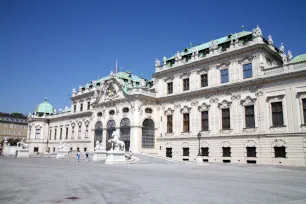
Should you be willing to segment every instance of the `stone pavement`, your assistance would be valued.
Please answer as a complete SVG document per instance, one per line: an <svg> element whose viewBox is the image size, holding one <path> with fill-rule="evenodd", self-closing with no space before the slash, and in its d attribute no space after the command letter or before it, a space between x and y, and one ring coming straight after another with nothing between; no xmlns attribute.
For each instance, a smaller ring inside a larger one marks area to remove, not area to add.
<svg viewBox="0 0 306 204"><path fill-rule="evenodd" d="M83 160L78 164L75 159L58 160L53 158L42 158L16 159L12 157L0 157L0 204L29 203L33 204L54 203L107 203L111 204L128 203L142 204L151 203L173 204L214 203L286 203L306 204L306 169L304 168L251 165L217 164L211 164L200 166L194 164L174 163L156 158L151 158L140 156L139 164L113 165L91 162L87 163Z"/></svg>

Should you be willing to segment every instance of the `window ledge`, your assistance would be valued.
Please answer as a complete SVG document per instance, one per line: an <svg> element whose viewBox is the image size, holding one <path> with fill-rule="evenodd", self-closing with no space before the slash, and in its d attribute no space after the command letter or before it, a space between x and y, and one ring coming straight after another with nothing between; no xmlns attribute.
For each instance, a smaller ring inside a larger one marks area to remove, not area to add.
<svg viewBox="0 0 306 204"><path fill-rule="evenodd" d="M243 127L243 132L254 132L259 128L257 127L245 127L244 129Z"/></svg>
<svg viewBox="0 0 306 204"><path fill-rule="evenodd" d="M280 125L278 126L270 126L270 130L272 128L284 128L288 126L284 125Z"/></svg>
<svg viewBox="0 0 306 204"><path fill-rule="evenodd" d="M181 132L181 136L189 136L191 133L192 132Z"/></svg>
<svg viewBox="0 0 306 204"><path fill-rule="evenodd" d="M168 132L170 133L165 133L165 136L173 136L175 134L172 132Z"/></svg>
<svg viewBox="0 0 306 204"><path fill-rule="evenodd" d="M220 133L230 133L234 130L232 129L222 129L221 128Z"/></svg>
<svg viewBox="0 0 306 204"><path fill-rule="evenodd" d="M301 124L301 127L306 127L306 124Z"/></svg>

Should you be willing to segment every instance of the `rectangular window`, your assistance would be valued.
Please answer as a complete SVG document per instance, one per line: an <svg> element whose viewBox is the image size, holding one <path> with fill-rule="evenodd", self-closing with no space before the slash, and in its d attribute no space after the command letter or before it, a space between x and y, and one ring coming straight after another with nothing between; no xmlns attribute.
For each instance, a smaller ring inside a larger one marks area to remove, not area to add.
<svg viewBox="0 0 306 204"><path fill-rule="evenodd" d="M273 102L275 103L271 103L272 111L272 118L273 126L282 126L284 125L283 121L283 117L282 102Z"/></svg>
<svg viewBox="0 0 306 204"><path fill-rule="evenodd" d="M83 103L81 103L80 106L80 112L84 111L83 110Z"/></svg>
<svg viewBox="0 0 306 204"><path fill-rule="evenodd" d="M189 148L183 148L183 156L189 156Z"/></svg>
<svg viewBox="0 0 306 204"><path fill-rule="evenodd" d="M40 139L40 132L41 130L40 129L36 129L35 138L36 139Z"/></svg>
<svg viewBox="0 0 306 204"><path fill-rule="evenodd" d="M246 147L247 153L247 157L256 157L256 147Z"/></svg>
<svg viewBox="0 0 306 204"><path fill-rule="evenodd" d="M286 148L282 146L283 147L274 147L275 154L275 158L286 158Z"/></svg>
<svg viewBox="0 0 306 204"><path fill-rule="evenodd" d="M209 155L209 148L207 147L204 148L203 146L201 149L201 156L205 156L208 157Z"/></svg>
<svg viewBox="0 0 306 204"><path fill-rule="evenodd" d="M39 148L38 147L34 147L34 152L38 152L39 150Z"/></svg>
<svg viewBox="0 0 306 204"><path fill-rule="evenodd" d="M185 91L189 90L189 78L185 79L183 79L183 91Z"/></svg>
<svg viewBox="0 0 306 204"><path fill-rule="evenodd" d="M65 139L68 139L68 133L69 129L70 128L66 127L66 135Z"/></svg>
<svg viewBox="0 0 306 204"><path fill-rule="evenodd" d="M54 140L56 140L57 134L57 129L55 129L54 136Z"/></svg>
<svg viewBox="0 0 306 204"><path fill-rule="evenodd" d="M5 128L7 126L5 122L4 125Z"/></svg>
<svg viewBox="0 0 306 204"><path fill-rule="evenodd" d="M74 127L72 127L72 130L71 139L74 139Z"/></svg>
<svg viewBox="0 0 306 204"><path fill-rule="evenodd" d="M88 138L88 125L86 125L85 138Z"/></svg>
<svg viewBox="0 0 306 204"><path fill-rule="evenodd" d="M224 109L222 109L222 128L223 130L230 129L230 109L228 108Z"/></svg>
<svg viewBox="0 0 306 204"><path fill-rule="evenodd" d="M221 70L221 83L225 83L229 82L228 69L225 69Z"/></svg>
<svg viewBox="0 0 306 204"><path fill-rule="evenodd" d="M168 82L170 83L167 83L168 94L172 94L173 92L173 82Z"/></svg>
<svg viewBox="0 0 306 204"><path fill-rule="evenodd" d="M207 74L203 74L202 76L201 74L201 87L205 87L208 86L208 75Z"/></svg>
<svg viewBox="0 0 306 204"><path fill-rule="evenodd" d="M202 111L201 114L201 123L202 131L208 131L209 129L209 122L208 115L208 111Z"/></svg>
<svg viewBox="0 0 306 204"><path fill-rule="evenodd" d="M87 104L87 110L90 110L90 101L88 101Z"/></svg>
<svg viewBox="0 0 306 204"><path fill-rule="evenodd" d="M168 115L167 118L167 133L172 133L173 129L173 116L172 115Z"/></svg>
<svg viewBox="0 0 306 204"><path fill-rule="evenodd" d="M243 65L243 75L244 79L249 78L253 77L252 76L252 64L250 63L251 64L247 64Z"/></svg>
<svg viewBox="0 0 306 204"><path fill-rule="evenodd" d="M183 113L183 132L189 132L189 113L185 113L184 115Z"/></svg>
<svg viewBox="0 0 306 204"><path fill-rule="evenodd" d="M304 99L302 99L303 109L304 123L305 125L306 123L306 98Z"/></svg>
<svg viewBox="0 0 306 204"><path fill-rule="evenodd" d="M60 128L60 141L62 138L63 132L63 128Z"/></svg>
<svg viewBox="0 0 306 204"><path fill-rule="evenodd" d="M255 122L254 109L254 105L249 105L251 106L245 106L245 118L246 128L254 128L255 126Z"/></svg>
<svg viewBox="0 0 306 204"><path fill-rule="evenodd" d="M225 147L221 148L223 149L223 157L231 157L231 148L229 147Z"/></svg>
<svg viewBox="0 0 306 204"><path fill-rule="evenodd" d="M74 104L74 112L76 112L76 104Z"/></svg>
<svg viewBox="0 0 306 204"><path fill-rule="evenodd" d="M81 138L81 126L79 126L78 134L78 138Z"/></svg>
<svg viewBox="0 0 306 204"><path fill-rule="evenodd" d="M49 140L51 140L52 130L51 128L49 131Z"/></svg>

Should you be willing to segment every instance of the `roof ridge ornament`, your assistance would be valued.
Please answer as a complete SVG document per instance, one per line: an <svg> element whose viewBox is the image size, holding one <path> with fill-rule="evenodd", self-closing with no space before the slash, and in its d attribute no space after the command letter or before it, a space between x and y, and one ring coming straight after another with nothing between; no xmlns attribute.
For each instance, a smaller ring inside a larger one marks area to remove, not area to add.
<svg viewBox="0 0 306 204"><path fill-rule="evenodd" d="M288 62L290 62L292 60L293 56L291 51L289 50L288 49L288 54L287 59L288 57Z"/></svg>
<svg viewBox="0 0 306 204"><path fill-rule="evenodd" d="M258 25L257 26L256 28L252 30L253 35L255 38L264 36L262 35L262 31Z"/></svg>
<svg viewBox="0 0 306 204"><path fill-rule="evenodd" d="M268 38L268 43L269 45L273 45L273 42L272 35L269 35Z"/></svg>

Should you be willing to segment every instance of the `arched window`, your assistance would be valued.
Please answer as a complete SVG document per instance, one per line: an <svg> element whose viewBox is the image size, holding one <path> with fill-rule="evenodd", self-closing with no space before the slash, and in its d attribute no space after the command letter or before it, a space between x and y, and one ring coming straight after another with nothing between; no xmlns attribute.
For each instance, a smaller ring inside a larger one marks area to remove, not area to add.
<svg viewBox="0 0 306 204"><path fill-rule="evenodd" d="M95 127L95 132L94 141L94 145L95 147L95 143L98 139L99 142L102 142L103 136L102 138L103 132L102 126L103 128L103 126L101 121L97 121L99 122L96 122Z"/></svg>
<svg viewBox="0 0 306 204"><path fill-rule="evenodd" d="M129 151L130 145L130 120L127 118L123 118L121 121L120 126L121 140L124 141L125 145L126 152L127 151Z"/></svg>
<svg viewBox="0 0 306 204"><path fill-rule="evenodd" d="M35 132L35 139L40 139L41 127L39 126L37 126Z"/></svg>
<svg viewBox="0 0 306 204"><path fill-rule="evenodd" d="M114 115L115 113L115 111L114 110L110 110L109 113L109 115Z"/></svg>
<svg viewBox="0 0 306 204"><path fill-rule="evenodd" d="M142 132L142 148L154 148L155 146L155 137L154 122L150 119L145 119L143 123Z"/></svg>
<svg viewBox="0 0 306 204"><path fill-rule="evenodd" d="M112 134L116 129L116 124L114 120L110 120L109 122L108 120L107 127L107 137L106 141L107 141L111 138ZM106 144L106 148L108 151L111 147L111 144L109 143Z"/></svg>
<svg viewBox="0 0 306 204"><path fill-rule="evenodd" d="M98 117L102 117L102 112L98 112L97 115Z"/></svg>
<svg viewBox="0 0 306 204"><path fill-rule="evenodd" d="M125 107L124 109L123 107L123 113L128 113L129 112L129 108Z"/></svg>

